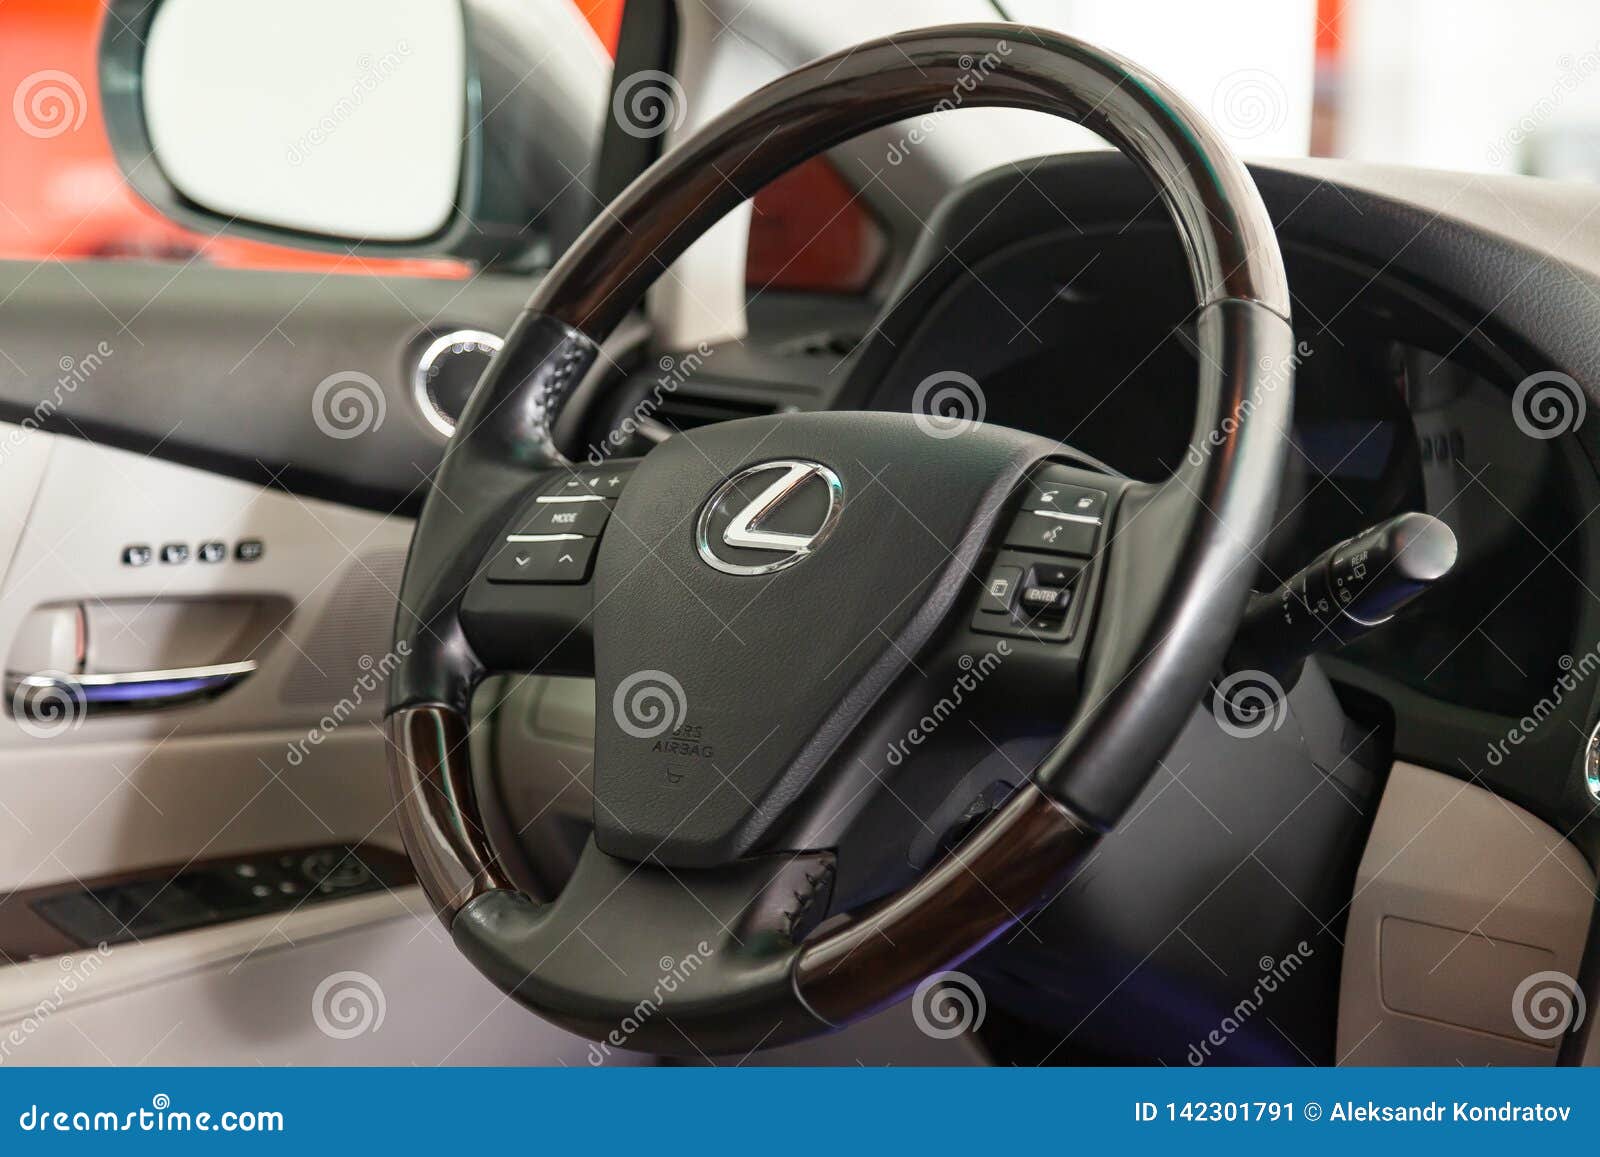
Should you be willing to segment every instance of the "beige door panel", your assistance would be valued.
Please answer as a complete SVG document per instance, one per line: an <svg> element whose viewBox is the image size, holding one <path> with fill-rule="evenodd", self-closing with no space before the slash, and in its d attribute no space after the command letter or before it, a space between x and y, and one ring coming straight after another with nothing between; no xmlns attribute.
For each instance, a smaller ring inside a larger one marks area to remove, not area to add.
<svg viewBox="0 0 1600 1157"><path fill-rule="evenodd" d="M195 660L249 660L256 670L210 702L125 715L72 710L46 721L0 712L0 892L159 868L161 880L181 865L242 853L363 842L396 846L381 720L395 600L412 524L72 439L0 426L5 484L0 491L0 656L51 657L59 623L30 639L22 627L41 606L83 606L89 672L165 668ZM64 965L52 958L0 967L0 1063L586 1063L587 1045L536 1020L476 975L412 887L302 905L283 912L86 951ZM320 986L359 1016L362 995L367 976L387 1004L383 1024L352 1034L312 1010ZM125 546L187 543L191 559L180 565L125 566ZM206 540L228 543L227 559L203 564L193 554ZM241 539L261 540L259 561L239 561L232 550Z"/></svg>
<svg viewBox="0 0 1600 1157"><path fill-rule="evenodd" d="M334 705L350 701L344 722L380 719L382 695L364 688L374 669L387 670L397 657L387 656L395 595L412 524L407 518L379 516L72 439L33 433L26 443L47 442L50 449L22 530L9 556L0 558L6 581L0 603L0 653L8 654L24 620L38 607L80 601L116 667L131 666L147 644L152 665L162 663L176 604L258 599L279 614L258 626L259 640L234 657L255 660L258 670L234 691L211 703L167 712L79 720L54 742L160 739L178 725L183 736L314 725ZM168 542L190 546L191 559L180 565L125 566L121 554L128 545L147 545L157 551ZM0 728L0 750L38 751L39 739L10 724ZM228 543L230 556L221 563L204 564L191 556L207 540ZM259 540L265 548L259 561L241 563L231 553L240 540Z"/></svg>
<svg viewBox="0 0 1600 1157"><path fill-rule="evenodd" d="M25 527L0 527L5 592L0 600L0 653L9 655L29 614L44 605L81 602L91 631L88 649L112 669L171 664L214 635L218 658L251 659L258 668L244 682L212 702L160 711L101 716L68 702L62 715L46 720L0 720L0 889L238 852L242 850L391 837L384 740L379 733L394 597L412 524L220 477L157 459L12 427L6 480L32 486ZM121 559L126 545L189 544L191 559L182 565L127 566ZM209 565L191 557L201 541L228 542L229 558ZM245 538L265 544L259 561L238 562L231 548ZM257 607L247 628L225 613L230 602Z"/></svg>
<svg viewBox="0 0 1600 1157"><path fill-rule="evenodd" d="M400 846L389 817L391 806L384 743L368 723L349 723L294 766L285 757L306 733L286 730L235 735L93 743L39 740L37 753L8 752L0 756L0 892L261 850L363 842Z"/></svg>

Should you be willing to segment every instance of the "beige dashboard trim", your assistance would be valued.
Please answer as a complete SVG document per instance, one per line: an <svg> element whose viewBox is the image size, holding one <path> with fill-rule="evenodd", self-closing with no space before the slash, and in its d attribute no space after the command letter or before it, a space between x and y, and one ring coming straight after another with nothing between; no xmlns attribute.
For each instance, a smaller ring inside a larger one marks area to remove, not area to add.
<svg viewBox="0 0 1600 1157"><path fill-rule="evenodd" d="M1572 1001L1594 904L1595 875L1575 846L1533 814L1468 781L1405 763L1394 764L1359 869L1346 932L1338 1024L1338 1063L1365 1065L1554 1065L1562 1039L1560 992Z"/></svg>

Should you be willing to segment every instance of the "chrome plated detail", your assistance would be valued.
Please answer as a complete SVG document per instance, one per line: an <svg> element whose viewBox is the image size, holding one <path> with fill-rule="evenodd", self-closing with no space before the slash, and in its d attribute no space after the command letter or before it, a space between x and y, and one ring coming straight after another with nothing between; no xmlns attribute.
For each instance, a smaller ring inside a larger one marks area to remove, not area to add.
<svg viewBox="0 0 1600 1157"><path fill-rule="evenodd" d="M444 409L435 395L432 386L432 373L441 358L458 346L473 345L489 351L491 356L498 353L504 344L502 337L485 331L464 329L443 334L431 342L424 350L413 373L413 396L419 410L432 427L448 437L453 436L456 422Z"/></svg>
<svg viewBox="0 0 1600 1157"><path fill-rule="evenodd" d="M255 659L236 662L179 668L120 673L69 674L53 672L33 673L7 672L5 679L6 708L14 716L27 716L36 704L44 704L47 711L58 712L66 705L75 704L84 714L148 710L185 705L211 699L230 689L257 670Z"/></svg>
<svg viewBox="0 0 1600 1157"><path fill-rule="evenodd" d="M759 575L783 569L808 557L833 529L843 508L843 486L838 474L822 464L803 460L777 460L746 468L726 479L706 502L697 521L696 542L701 559L716 570L733 575ZM764 531L758 526L812 478L822 478L829 490L828 509L819 527L805 534ZM782 471L767 487L737 512L719 536L721 545L737 549L779 552L781 557L764 564L733 563L716 554L716 545L712 540L711 525L723 501L744 480L758 474Z"/></svg>
<svg viewBox="0 0 1600 1157"><path fill-rule="evenodd" d="M1089 515L1080 515L1045 509L1035 509L1027 512L1040 516L1062 521L1101 526L1103 521L1101 517Z"/></svg>
<svg viewBox="0 0 1600 1157"><path fill-rule="evenodd" d="M1590 797L1600 803L1600 723L1597 723L1589 738L1586 748L1584 763L1584 781Z"/></svg>

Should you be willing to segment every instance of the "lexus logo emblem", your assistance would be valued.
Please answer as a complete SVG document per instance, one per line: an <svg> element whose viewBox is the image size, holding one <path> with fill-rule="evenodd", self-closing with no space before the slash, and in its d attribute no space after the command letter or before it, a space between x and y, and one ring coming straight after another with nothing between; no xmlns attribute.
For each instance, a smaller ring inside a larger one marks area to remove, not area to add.
<svg viewBox="0 0 1600 1157"><path fill-rule="evenodd" d="M717 571L737 575L756 575L777 571L803 560L820 545L835 526L843 504L843 486L837 474L822 464L804 460L777 460L746 468L728 478L712 495L700 513L695 534L699 556Z"/></svg>

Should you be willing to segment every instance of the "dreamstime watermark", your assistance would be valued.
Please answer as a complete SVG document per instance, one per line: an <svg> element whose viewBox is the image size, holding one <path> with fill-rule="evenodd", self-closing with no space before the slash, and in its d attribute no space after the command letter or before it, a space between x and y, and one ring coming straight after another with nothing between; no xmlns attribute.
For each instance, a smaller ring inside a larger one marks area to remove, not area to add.
<svg viewBox="0 0 1600 1157"><path fill-rule="evenodd" d="M76 357L64 354L56 364L60 372L48 396L36 402L29 414L7 429L4 439L0 441L0 461L48 421L62 406L68 397L93 376L115 352L114 347L102 339L89 353Z"/></svg>
<svg viewBox="0 0 1600 1157"><path fill-rule="evenodd" d="M1250 993L1237 1003L1216 1028L1212 1029L1199 1043L1190 1045L1187 1055L1189 1065L1198 1067L1211 1058L1213 1050L1222 1048L1232 1036L1261 1009L1267 998L1276 993L1315 953L1308 941L1300 940L1293 950L1279 960L1264 955L1258 962L1260 974Z"/></svg>
<svg viewBox="0 0 1600 1157"><path fill-rule="evenodd" d="M972 376L959 371L945 370L927 376L914 389L911 401L913 420L922 432L933 438L947 439L961 436L983 423L986 413L986 398L980 385Z"/></svg>
<svg viewBox="0 0 1600 1157"><path fill-rule="evenodd" d="M1191 466L1200 466L1207 457L1231 438L1242 422L1250 417L1266 398L1292 383L1295 374L1314 351L1308 343L1301 340L1290 355L1276 359L1264 355L1258 362L1260 373L1249 395L1197 444L1191 444L1186 455Z"/></svg>
<svg viewBox="0 0 1600 1157"><path fill-rule="evenodd" d="M317 1028L329 1038L343 1040L379 1031L386 1016L387 1004L382 987L376 979L364 972L349 970L334 973L321 980L313 994L311 1004L312 1018Z"/></svg>
<svg viewBox="0 0 1600 1157"><path fill-rule="evenodd" d="M160 1133L220 1132L224 1133L285 1132L285 1120L282 1111L226 1110L220 1112L173 1110L171 1097L165 1093L156 1093L148 1106L123 1112L104 1110L59 1110L32 1104L18 1115L18 1128L26 1133Z"/></svg>
<svg viewBox="0 0 1600 1157"><path fill-rule="evenodd" d="M77 992L84 987L114 951L102 941L92 953L81 957L64 956L59 959L61 974L48 994L36 1004L0 1038L0 1065L11 1059L14 1050L20 1048Z"/></svg>
<svg viewBox="0 0 1600 1157"><path fill-rule="evenodd" d="M590 1065L597 1067L603 1064L615 1049L625 1048L629 1039L660 1010L666 998L675 993L693 977L715 953L713 947L702 939L692 950L680 959L664 955L658 962L660 973L648 994L640 999L622 1019L601 1041L590 1043L588 1057Z"/></svg>
<svg viewBox="0 0 1600 1157"><path fill-rule="evenodd" d="M80 727L87 713L87 699L82 686L75 675L67 672L49 670L30 674L19 681L12 694L11 713L19 728L26 734L37 739L52 739Z"/></svg>
<svg viewBox="0 0 1600 1157"><path fill-rule="evenodd" d="M1288 97L1282 82L1272 73L1259 69L1240 69L1221 78L1213 92L1211 105L1212 119L1227 136L1237 139L1254 139L1282 129L1288 114Z"/></svg>
<svg viewBox="0 0 1600 1157"><path fill-rule="evenodd" d="M358 112L372 94L399 69L412 52L409 42L402 39L390 50L375 58L365 53L357 59L358 76L344 95L340 96L311 129L299 136L287 149L286 158L290 165L297 167L305 162L311 152L323 144L347 121Z"/></svg>
<svg viewBox="0 0 1600 1157"><path fill-rule="evenodd" d="M1264 671L1248 669L1231 673L1217 684L1213 702L1213 715L1222 730L1235 738L1248 739L1281 728L1287 713L1284 688L1276 678Z"/></svg>
<svg viewBox="0 0 1600 1157"><path fill-rule="evenodd" d="M286 758L289 765L299 767L312 749L317 747L373 697L382 691L389 677L411 653L410 643L401 639L392 651L376 661L364 653L357 661L363 672L355 681L350 692L339 700L306 734L289 745Z"/></svg>
<svg viewBox="0 0 1600 1157"><path fill-rule="evenodd" d="M907 732L903 738L889 744L886 756L889 766L900 766L909 755L912 748L920 746L947 720L958 711L966 700L1000 665L1011 653L1010 643L1001 639L992 650L984 653L976 660L970 653L959 656L958 665L961 671L950 688Z"/></svg>
<svg viewBox="0 0 1600 1157"><path fill-rule="evenodd" d="M1512 1016L1518 1030L1532 1040L1547 1041L1578 1030L1586 1016L1586 1001L1581 987L1575 978L1563 972L1553 970L1537 972L1527 977L1516 987L1512 997Z"/></svg>
<svg viewBox="0 0 1600 1157"><path fill-rule="evenodd" d="M1512 416L1517 427L1525 435L1540 440L1547 440L1578 429L1586 418L1587 402L1584 390L1574 378L1560 371L1548 370L1528 375L1516 388L1512 396Z"/></svg>
<svg viewBox="0 0 1600 1157"><path fill-rule="evenodd" d="M930 976L917 985L911 1000L913 1022L921 1032L934 1039L950 1039L980 1028L986 1019L987 1005L985 994L976 980L968 974L957 971L944 971Z"/></svg>
<svg viewBox="0 0 1600 1157"><path fill-rule="evenodd" d="M1600 669L1600 647L1581 653L1576 661L1569 655L1562 655L1558 661L1561 672L1548 692L1498 740L1491 742L1486 749L1485 759L1490 766L1499 767L1510 753L1510 748L1519 746L1556 712L1567 696L1575 692L1593 674Z"/></svg>
<svg viewBox="0 0 1600 1157"><path fill-rule="evenodd" d="M1010 55L1011 47L1007 41L999 40L993 49L978 57L966 53L958 58L957 65L962 71L951 87L949 96L942 98L930 111L914 122L902 136L889 144L885 160L892 166L897 166L909 156L910 150L927 140L937 126L941 114L960 108L966 100L999 66L1002 59Z"/></svg>
<svg viewBox="0 0 1600 1157"><path fill-rule="evenodd" d="M349 440L379 429L386 417L387 403L385 391L373 377L361 371L349 370L332 373L319 383L312 394L312 414L314 423L323 434L337 440Z"/></svg>
<svg viewBox="0 0 1600 1157"><path fill-rule="evenodd" d="M672 730L685 720L688 705L684 689L678 680L666 672L657 670L642 670L629 675L619 683L613 696L613 713L617 723L627 735L640 739L655 738Z"/></svg>
<svg viewBox="0 0 1600 1157"><path fill-rule="evenodd" d="M683 88L672 75L658 70L641 70L631 74L615 87L612 102L613 115L624 133L639 139L651 139L677 129L683 124L687 114L687 102Z"/></svg>
<svg viewBox="0 0 1600 1157"><path fill-rule="evenodd" d="M1490 144L1486 151L1486 159L1492 164L1499 165L1511 159L1518 148L1552 118L1569 96L1600 70L1600 41L1595 46L1575 57L1565 54L1557 58L1557 75L1549 90L1538 99L1517 121L1513 126Z"/></svg>
<svg viewBox="0 0 1600 1157"><path fill-rule="evenodd" d="M676 358L664 354L657 363L660 373L651 389L600 442L589 446L587 460L591 466L600 466L608 456L627 444L660 408L663 401L697 373L714 352L709 343L701 342L695 349Z"/></svg>
<svg viewBox="0 0 1600 1157"><path fill-rule="evenodd" d="M48 69L34 72L23 78L14 91L12 105L15 122L24 133L37 139L51 139L81 128L87 116L88 102L83 86L75 76L62 70Z"/></svg>

